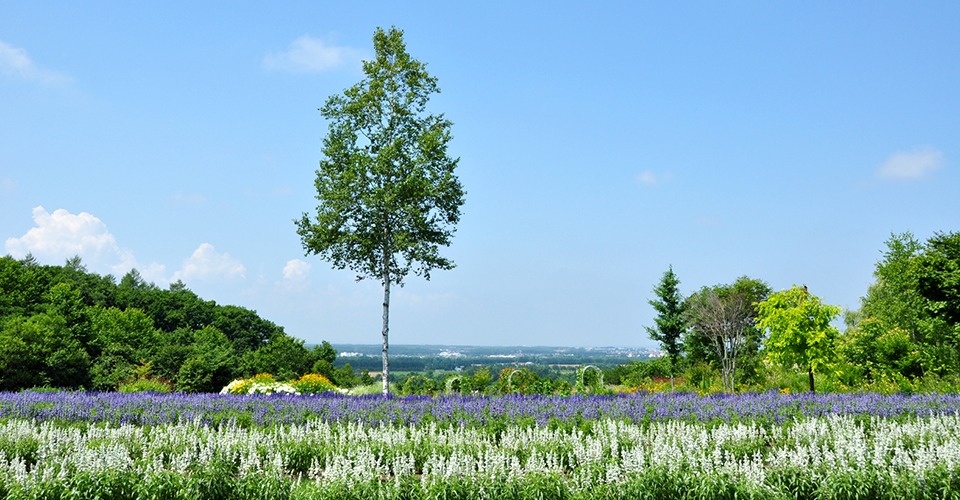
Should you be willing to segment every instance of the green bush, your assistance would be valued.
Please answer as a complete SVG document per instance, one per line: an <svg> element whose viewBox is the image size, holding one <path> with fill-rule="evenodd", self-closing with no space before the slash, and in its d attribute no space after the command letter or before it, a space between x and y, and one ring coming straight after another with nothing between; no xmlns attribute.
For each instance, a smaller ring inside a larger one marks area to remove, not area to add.
<svg viewBox="0 0 960 500"><path fill-rule="evenodd" d="M173 388L172 384L165 380L157 378L142 378L133 381L121 383L118 388L119 392L129 393L138 392L148 392L167 393L172 392Z"/></svg>
<svg viewBox="0 0 960 500"><path fill-rule="evenodd" d="M300 394L319 394L336 390L334 384L326 377L322 375L313 373L309 373L302 376L291 384Z"/></svg>

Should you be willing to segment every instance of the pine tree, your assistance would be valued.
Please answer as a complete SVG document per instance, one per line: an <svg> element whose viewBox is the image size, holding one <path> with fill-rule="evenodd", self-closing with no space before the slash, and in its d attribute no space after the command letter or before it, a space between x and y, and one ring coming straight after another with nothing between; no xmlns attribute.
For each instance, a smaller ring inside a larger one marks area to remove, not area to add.
<svg viewBox="0 0 960 500"><path fill-rule="evenodd" d="M663 276L654 292L657 298L648 302L657 311L657 316L654 320L657 326L645 328L650 338L660 343L662 349L667 353L670 364L671 389L674 389L674 376L677 363L683 348L681 337L686 329L686 324L683 313L684 302L679 290L679 280L670 266Z"/></svg>

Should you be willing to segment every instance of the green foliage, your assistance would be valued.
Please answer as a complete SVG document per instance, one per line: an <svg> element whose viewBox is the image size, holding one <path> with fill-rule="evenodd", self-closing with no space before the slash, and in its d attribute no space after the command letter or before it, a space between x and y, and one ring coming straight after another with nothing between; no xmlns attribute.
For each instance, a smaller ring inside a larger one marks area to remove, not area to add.
<svg viewBox="0 0 960 500"><path fill-rule="evenodd" d="M705 394L715 392L714 387L720 387L722 383L720 375L714 366L704 361L700 361L690 365L685 373L686 382L697 391Z"/></svg>
<svg viewBox="0 0 960 500"><path fill-rule="evenodd" d="M322 375L310 373L302 376L291 384L300 394L319 394L336 390L336 386L328 379Z"/></svg>
<svg viewBox="0 0 960 500"><path fill-rule="evenodd" d="M181 282L174 282L166 291L146 282L134 268L116 283L113 277L89 273L78 258L72 258L63 266L41 266L31 257L20 260L0 256L0 391L42 386L115 390L121 385L147 385L135 371L145 361L152 367L149 379L167 380L184 390L199 391L218 390L235 375L245 359L251 359L274 372L295 375L308 372L316 357L301 342L288 337L279 343L287 347L275 345L257 355L251 354L270 344L270 339L286 337L280 327L257 316L254 311L234 306L222 306L200 299ZM352 382L356 375L346 369L340 369L336 375Z"/></svg>
<svg viewBox="0 0 960 500"><path fill-rule="evenodd" d="M487 392L493 380L489 368L484 368L467 373L447 376L441 383L434 378L412 375L404 381L403 390L410 394L429 394L434 395L441 392L445 394L482 394Z"/></svg>
<svg viewBox="0 0 960 500"><path fill-rule="evenodd" d="M432 269L453 269L454 262L440 255L439 248L450 244L460 213L464 192L454 171L459 161L447 154L451 123L442 116L427 114L426 106L432 94L439 92L436 78L429 75L424 64L414 59L407 53L402 31L395 28L385 31L378 28L374 34L375 59L363 63L364 79L339 95L331 96L320 111L329 124L329 131L323 142L323 155L315 182L319 204L313 217L306 213L295 222L305 251L322 257L338 269L350 268L359 277L380 280L384 290L383 313L383 390L387 393L389 377L388 348L390 284L401 284L410 271L429 279Z"/></svg>
<svg viewBox="0 0 960 500"><path fill-rule="evenodd" d="M500 371L498 380L493 384L492 389L496 394L519 394L570 395L573 389L573 385L564 380L546 378L527 368L506 368Z"/></svg>
<svg viewBox="0 0 960 500"><path fill-rule="evenodd" d="M240 307L227 305L219 307L214 313L213 326L217 327L230 341L237 352L242 353L255 350L267 343L273 336L283 334L283 329L275 324L259 317L254 311Z"/></svg>
<svg viewBox="0 0 960 500"><path fill-rule="evenodd" d="M840 333L830 322L842 312L839 307L823 304L819 297L809 293L805 287L794 286L790 289L774 293L757 305L757 326L770 332L766 344L767 357L773 362L789 367L796 365L808 371L811 393L815 390L814 373L838 361L837 348Z"/></svg>
<svg viewBox="0 0 960 500"><path fill-rule="evenodd" d="M923 376L925 356L920 347L911 340L909 332L899 327L888 328L881 320L871 317L860 321L856 328L850 329L844 337L841 350L844 358L852 365L858 368L859 375L869 380L895 374L913 378Z"/></svg>
<svg viewBox="0 0 960 500"><path fill-rule="evenodd" d="M887 249L881 261L877 263L874 272L876 282L868 288L867 294L862 300L860 315L864 318L873 318L890 327L898 327L910 332L913 340L922 340L924 333L921 329L925 301L918 291L919 284L915 261L922 251L923 246L910 232L892 236L886 243Z"/></svg>
<svg viewBox="0 0 960 500"><path fill-rule="evenodd" d="M141 359L141 364L133 369L134 379L121 381L117 389L120 392L145 392L168 393L173 390L173 385L168 380L154 376L152 372L152 363Z"/></svg>
<svg viewBox="0 0 960 500"><path fill-rule="evenodd" d="M311 372L322 375L338 386L348 388L360 385L365 382L361 377L357 375L348 362L338 368L333 365L336 358L337 352L328 341L324 341L319 345L315 346L311 352L312 359L316 359L312 366Z"/></svg>
<svg viewBox="0 0 960 500"><path fill-rule="evenodd" d="M657 341L668 355L670 366L669 375L672 381L679 358L683 350L682 337L687 328L687 323L684 314L684 301L679 289L679 280L670 266L664 273L658 286L654 288L655 299L648 301L657 313L655 319L655 327L645 327L650 339Z"/></svg>
<svg viewBox="0 0 960 500"><path fill-rule="evenodd" d="M26 328L25 321L22 317L13 317L4 322L3 329L0 333L0 390L10 391L45 384L43 368L32 342L35 337L34 333Z"/></svg>
<svg viewBox="0 0 960 500"><path fill-rule="evenodd" d="M928 240L925 250L917 259L916 266L918 293L929 302L927 308L933 314L941 318L950 325L960 324L960 232L956 233L938 233Z"/></svg>
<svg viewBox="0 0 960 500"><path fill-rule="evenodd" d="M770 292L769 286L762 281L743 276L737 279L733 284L705 287L688 297L685 304L685 314L689 327L685 342L692 363L707 362L720 369L724 389L728 392L734 392L741 373L748 382L757 378L758 354L762 333L755 325L757 313L755 304L766 299Z"/></svg>
<svg viewBox="0 0 960 500"><path fill-rule="evenodd" d="M281 379L293 379L311 371L314 361L310 350L304 347L304 341L282 334L274 335L267 344L255 351L249 352L242 359L242 372L247 375L258 373L272 373Z"/></svg>
<svg viewBox="0 0 960 500"><path fill-rule="evenodd" d="M151 318L141 310L132 308L124 310L114 307L105 308L101 307L94 307L90 309L93 334L91 346L95 353L115 353L119 351L130 352L128 362L135 363L140 359L152 357L155 349L160 342L160 334L156 329ZM124 346L124 349L116 349L116 346Z"/></svg>
<svg viewBox="0 0 960 500"><path fill-rule="evenodd" d="M314 362L311 368L311 372L314 373L320 374L326 377L331 380L335 378L335 373L336 369L331 362L324 359L319 359Z"/></svg>
<svg viewBox="0 0 960 500"><path fill-rule="evenodd" d="M90 366L90 358L80 342L74 338L65 318L55 312L37 314L27 318L16 316L8 318L0 324L0 383L0 389L13 390L42 385L70 388L81 387L88 383L88 370Z"/></svg>
<svg viewBox="0 0 960 500"><path fill-rule="evenodd" d="M191 354L181 367L178 373L177 389L186 392L216 392L232 380L236 372L234 348L225 335L215 327L209 326L194 333L194 342Z"/></svg>
<svg viewBox="0 0 960 500"><path fill-rule="evenodd" d="M482 368L475 371L467 377L463 386L465 390L466 388L469 392L482 393L488 388L492 382L492 377L488 368Z"/></svg>
<svg viewBox="0 0 960 500"><path fill-rule="evenodd" d="M654 379L658 379L669 378L671 373L671 364L668 358L662 357L651 359L647 361L637 361L622 365L618 365L604 370L604 383L612 385L621 385L627 387L637 387Z"/></svg>
<svg viewBox="0 0 960 500"><path fill-rule="evenodd" d="M428 277L431 268L450 269L454 264L438 254L438 247L449 245L463 200L463 191L454 173L458 160L447 155L451 123L440 115L425 114L430 95L439 92L436 78L429 75L424 64L414 59L407 53L402 31L392 28L386 31L378 28L374 35L375 59L363 63L364 79L340 95L331 96L321 110L322 116L330 122L316 181L318 205L314 219L305 213L297 224L304 248L310 253L318 254L340 269L349 268L357 272L359 277L384 278L399 284L415 264L417 273Z"/></svg>
<svg viewBox="0 0 960 500"><path fill-rule="evenodd" d="M163 380L155 378L139 378L132 381L119 383L118 392L145 392L168 393L173 390L172 384Z"/></svg>
<svg viewBox="0 0 960 500"><path fill-rule="evenodd" d="M171 333L163 333L161 342L151 360L153 371L157 376L170 380L176 380L181 367L194 351L193 331L185 328L181 328Z"/></svg>
<svg viewBox="0 0 960 500"><path fill-rule="evenodd" d="M97 357L90 370L91 384L91 389L103 391L115 390L123 380L127 380L133 376L133 371L136 366L127 359L134 357L133 352L121 345L112 346L111 351L125 351L122 355L107 353L103 353Z"/></svg>
<svg viewBox="0 0 960 500"><path fill-rule="evenodd" d="M326 362L332 365L336 359L337 355L337 352L328 341L325 340L319 345L314 346L313 353L317 360Z"/></svg>
<svg viewBox="0 0 960 500"><path fill-rule="evenodd" d="M433 378L420 375L409 375L400 386L400 395L426 395L433 396L438 394L442 388L440 384Z"/></svg>
<svg viewBox="0 0 960 500"><path fill-rule="evenodd" d="M881 329L885 332L906 332L910 342L908 346L898 339L903 333L895 333L886 340L899 342L900 350L881 354L898 356L905 346L910 348L908 376L931 373L941 376L960 373L960 284L960 233L937 233L923 245L908 232L890 237L882 260L877 264L874 274L876 280L862 300L862 307L851 323L849 330L852 335L862 335L864 328ZM865 332L868 339L874 341L879 337L875 332ZM882 360L870 359L876 364L884 364Z"/></svg>
<svg viewBox="0 0 960 500"><path fill-rule="evenodd" d="M28 259L19 261L9 257L0 257L0 318L15 316L27 316L35 312L38 305L42 303L43 289L37 275L36 263L31 255Z"/></svg>
<svg viewBox="0 0 960 500"><path fill-rule="evenodd" d="M349 363L346 363L335 370L333 379L334 383L341 387L350 388L361 384L361 377L357 375Z"/></svg>

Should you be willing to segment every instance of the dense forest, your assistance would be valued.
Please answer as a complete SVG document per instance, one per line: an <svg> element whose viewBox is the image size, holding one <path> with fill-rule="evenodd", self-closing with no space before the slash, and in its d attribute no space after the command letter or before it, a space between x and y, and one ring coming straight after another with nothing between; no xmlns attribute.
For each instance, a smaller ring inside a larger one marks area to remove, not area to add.
<svg viewBox="0 0 960 500"><path fill-rule="evenodd" d="M145 281L135 269L117 281L112 275L102 276L86 271L78 256L68 260L63 266L41 265L31 256L18 260L8 256L0 258L0 391L44 386L61 388L103 390L175 390L187 392L217 392L234 378L267 372L286 379L308 372L322 373L342 386L352 386L360 381L349 365L333 369L336 352L327 342L310 349L302 341L285 334L283 328L258 316L255 311L202 299L177 280L165 290Z"/></svg>

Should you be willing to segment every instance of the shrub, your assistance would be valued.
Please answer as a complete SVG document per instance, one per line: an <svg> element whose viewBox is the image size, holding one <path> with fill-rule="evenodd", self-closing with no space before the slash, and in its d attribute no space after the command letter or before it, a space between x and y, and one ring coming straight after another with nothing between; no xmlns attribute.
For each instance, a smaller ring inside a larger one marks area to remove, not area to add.
<svg viewBox="0 0 960 500"><path fill-rule="evenodd" d="M131 393L136 392L145 392L168 393L172 392L173 386L170 382L160 378L149 377L151 378L142 378L132 381L121 383L118 388L119 392Z"/></svg>
<svg viewBox="0 0 960 500"><path fill-rule="evenodd" d="M310 373L302 376L296 381L291 384L294 389L301 394L318 394L335 390L337 389L328 378L320 374Z"/></svg>

